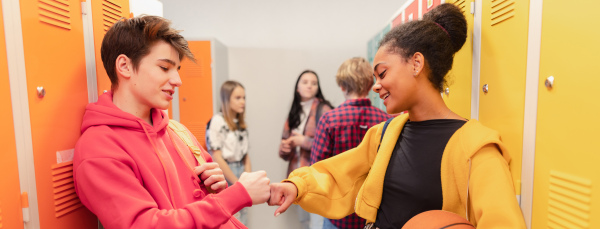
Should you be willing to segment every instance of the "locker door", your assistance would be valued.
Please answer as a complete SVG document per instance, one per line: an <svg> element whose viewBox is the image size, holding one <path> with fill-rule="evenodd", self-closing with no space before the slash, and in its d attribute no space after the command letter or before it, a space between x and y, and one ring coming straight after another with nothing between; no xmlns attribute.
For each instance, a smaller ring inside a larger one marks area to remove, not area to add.
<svg viewBox="0 0 600 229"><path fill-rule="evenodd" d="M202 145L206 147L205 140L205 131L207 122L213 116L212 87L212 71L211 64L212 60L211 53L211 41L189 41L189 47L197 60L197 64L186 58L181 64L180 76L182 81L182 85L179 90L180 118L181 123L185 125L195 136ZM221 85L217 85L216 90L220 90Z"/></svg>
<svg viewBox="0 0 600 229"><path fill-rule="evenodd" d="M40 0L38 1L21 1L21 17L25 65L27 77L27 89L29 105L33 152L40 224L40 228L92 228L97 226L97 218L81 204L75 193L72 176L72 163L70 157L76 141L80 134L80 127L87 99L87 90L82 16L80 0ZM46 90L43 97L38 96L38 88Z"/></svg>
<svg viewBox="0 0 600 229"><path fill-rule="evenodd" d="M471 94L472 72L473 35L473 30L474 16L470 12L470 5L472 1L460 0L455 0L450 3L456 4L461 10L465 16L468 26L467 39L461 50L455 54L453 66L447 77L448 85L444 89L442 96L447 106L454 112L463 117L470 119L471 113ZM427 6L424 4L424 13Z"/></svg>
<svg viewBox="0 0 600 229"><path fill-rule="evenodd" d="M4 111L3 116L0 120L0 145L4 148L0 154L0 174L2 174L2 179L0 179L0 229L5 228L24 228L20 200L20 190L19 177L17 163L17 157L13 119L11 98L8 72L6 46L5 46L4 23L2 13L2 5L0 2L0 106Z"/></svg>
<svg viewBox="0 0 600 229"><path fill-rule="evenodd" d="M129 17L129 0L95 0L91 1L93 26L96 67L96 74L98 90L98 95L100 95L106 90L111 90L111 84L102 62L100 50L103 38L106 33L111 26L122 17L127 18Z"/></svg>
<svg viewBox="0 0 600 229"><path fill-rule="evenodd" d="M404 22L412 21L414 20L418 20L419 18L418 3L420 3L416 0L411 0L410 6L409 4L404 11Z"/></svg>
<svg viewBox="0 0 600 229"><path fill-rule="evenodd" d="M542 14L542 24L536 141L532 228L600 228L600 222L600 185L600 173L598 169L600 160L597 144L600 126L600 100L598 100L597 92L600 81L596 67L600 58L600 29L600 15L596 12L600 7L599 1L586 0L574 2L568 1L543 1ZM545 87L545 80L550 76L554 77L553 89Z"/></svg>
<svg viewBox="0 0 600 229"><path fill-rule="evenodd" d="M510 167L514 182L517 195L520 195L520 184L523 138L523 127L526 71L527 63L527 50L529 7L529 1L505 0L494 0L488 1L484 0L482 5L481 52L481 63L479 105L479 120L485 125L499 132L511 155L512 159ZM488 87L488 93L483 92L484 85Z"/></svg>
<svg viewBox="0 0 600 229"><path fill-rule="evenodd" d="M418 0L422 2L422 14L424 14L426 13L437 6L441 4L441 0ZM463 4L458 2L464 2L468 0L450 0L452 1L448 1L461 6L459 5ZM467 10L470 8L466 8Z"/></svg>

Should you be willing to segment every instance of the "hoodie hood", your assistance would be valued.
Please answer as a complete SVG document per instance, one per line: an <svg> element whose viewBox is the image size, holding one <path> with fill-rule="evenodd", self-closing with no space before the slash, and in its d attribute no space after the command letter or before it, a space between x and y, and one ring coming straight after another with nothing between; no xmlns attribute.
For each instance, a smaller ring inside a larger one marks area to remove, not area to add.
<svg viewBox="0 0 600 229"><path fill-rule="evenodd" d="M112 92L110 90L109 92L102 94L99 98L97 102L88 104L85 111L81 128L81 132L84 133L89 128L95 126L111 126L137 130L143 133L145 128L150 133L158 133L162 131L165 131L169 121L168 115L163 111L154 108L151 110L151 114L154 126L151 125L140 118L121 110L112 102L113 96Z"/></svg>

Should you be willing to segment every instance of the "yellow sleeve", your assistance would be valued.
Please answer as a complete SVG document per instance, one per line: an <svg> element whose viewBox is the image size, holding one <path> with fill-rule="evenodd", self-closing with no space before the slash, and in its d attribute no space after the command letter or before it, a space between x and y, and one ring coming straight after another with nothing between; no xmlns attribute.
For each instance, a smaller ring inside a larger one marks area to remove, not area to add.
<svg viewBox="0 0 600 229"><path fill-rule="evenodd" d="M384 124L379 124L369 129L362 141L357 147L335 156L316 163L309 167L304 167L294 170L286 181L294 183L298 189L298 196L295 203L300 205L306 211L318 214L331 219L340 219L354 212L355 201L359 191L369 172L374 159L381 134L380 127Z"/></svg>
<svg viewBox="0 0 600 229"><path fill-rule="evenodd" d="M477 228L526 228L523 216L516 198L512 178L508 164L501 154L496 145L490 144L479 150L472 158L472 164L469 188L471 203L472 208L470 212L470 217L475 217L477 224Z"/></svg>

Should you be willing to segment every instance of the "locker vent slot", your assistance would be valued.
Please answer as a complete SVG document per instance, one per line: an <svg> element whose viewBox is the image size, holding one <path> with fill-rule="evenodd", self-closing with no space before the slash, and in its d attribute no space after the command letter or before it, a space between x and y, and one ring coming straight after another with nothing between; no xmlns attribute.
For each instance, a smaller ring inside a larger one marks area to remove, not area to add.
<svg viewBox="0 0 600 229"><path fill-rule="evenodd" d="M491 25L493 26L514 17L515 13L515 0L492 0L491 7Z"/></svg>
<svg viewBox="0 0 600 229"><path fill-rule="evenodd" d="M122 6L115 1L113 0L104 0L102 1L103 21L103 25L105 33L115 22L117 22L121 17L122 19Z"/></svg>
<svg viewBox="0 0 600 229"><path fill-rule="evenodd" d="M54 198L55 212L55 217L60 217L65 215L79 208L83 207L78 197L75 192L73 180L73 168L72 161L56 164L51 166L52 180Z"/></svg>
<svg viewBox="0 0 600 229"><path fill-rule="evenodd" d="M199 143L204 143L205 139L206 125L198 124L188 124L190 125L186 125L186 126L194 136L195 136Z"/></svg>
<svg viewBox="0 0 600 229"><path fill-rule="evenodd" d="M465 13L466 5L467 5L466 0L456 0L454 4L460 8L460 9L463 14Z"/></svg>
<svg viewBox="0 0 600 229"><path fill-rule="evenodd" d="M189 78L200 78L204 76L205 72L203 71L205 67L202 61L198 59L196 64L190 61L188 63L181 71L185 73L186 74L185 76Z"/></svg>
<svg viewBox="0 0 600 229"><path fill-rule="evenodd" d="M550 170L548 208L548 228L590 228L590 219L592 196L592 182L591 180L552 170L551 172Z"/></svg>
<svg viewBox="0 0 600 229"><path fill-rule="evenodd" d="M71 15L69 2L66 0L39 0L38 4L39 12L39 19L41 22L56 26L62 28L69 30L71 29L71 18L70 20Z"/></svg>

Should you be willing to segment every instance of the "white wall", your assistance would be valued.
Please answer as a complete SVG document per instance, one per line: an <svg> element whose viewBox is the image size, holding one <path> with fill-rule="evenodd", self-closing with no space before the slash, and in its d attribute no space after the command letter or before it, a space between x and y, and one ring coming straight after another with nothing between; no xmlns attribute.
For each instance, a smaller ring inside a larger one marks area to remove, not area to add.
<svg viewBox="0 0 600 229"><path fill-rule="evenodd" d="M163 3L157 0L130 0L130 11L135 15L133 16L138 16L144 14L148 15L163 16Z"/></svg>
<svg viewBox="0 0 600 229"><path fill-rule="evenodd" d="M384 27L394 13L407 0L383 0L379 1L353 0L336 0L326 1L316 0L294 1L266 0L245 1L163 0L165 17L173 21L175 28L184 30L183 35L187 37L215 37L228 47L230 79L239 81L246 87L247 105L246 115L250 134L250 156L254 170L265 170L273 182L278 182L285 178L287 163L278 157L278 147L284 122L290 107L293 96L294 84L299 73L307 68L315 70L320 77L322 90L326 98L336 107L345 100L335 82L335 74L340 64L346 59L357 56L366 57L367 41ZM248 228L300 228L297 222L296 209L292 208L275 219L272 214L276 208L264 204L250 208Z"/></svg>

